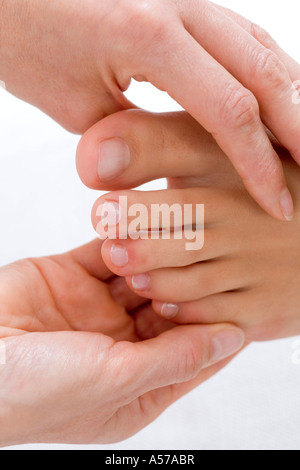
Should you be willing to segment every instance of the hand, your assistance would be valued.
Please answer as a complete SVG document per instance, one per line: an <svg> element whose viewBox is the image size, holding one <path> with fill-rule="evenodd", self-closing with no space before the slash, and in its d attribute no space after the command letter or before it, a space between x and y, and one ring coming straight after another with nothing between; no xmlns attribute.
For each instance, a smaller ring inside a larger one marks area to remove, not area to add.
<svg viewBox="0 0 300 470"><path fill-rule="evenodd" d="M173 402L220 370L228 361L215 362L234 353L243 345L244 337L242 332L229 325L206 327L195 326L170 328L175 326L156 317L151 308L143 299L131 293L123 280L115 278L100 259L101 245L99 240L64 255L19 262L0 269L0 338L6 352L6 365L0 365L1 426L0 446L33 442L106 443L127 438L148 424Z"/></svg>
<svg viewBox="0 0 300 470"><path fill-rule="evenodd" d="M300 262L299 230L300 222L300 169L283 149L278 148L297 204L295 220L290 224L283 224L267 216L248 195L240 179L222 152L207 133L184 112L161 116L137 112L116 114L96 126L83 138L77 157L81 162L85 156L90 163L89 172L82 176L97 179L96 157L99 138L111 137L112 128L125 137L132 153L131 164L126 172L114 184L123 187L146 181L148 171L150 179L169 176L169 190L157 192L139 192L125 191L112 193L104 196L96 203L93 213L93 221L95 228L101 220L97 215L97 207L105 201L118 201L120 194L128 197L128 207L138 203L144 204L150 214L150 204L188 204L205 203L205 244L201 251L185 251L187 239L175 240L173 234L170 240L107 240L102 247L103 258L109 268L117 275L127 277L128 285L139 295L154 299L154 308L157 313L177 323L199 323L204 324L226 321L232 322L244 330L248 341L268 340L300 334L299 304ZM146 230L149 221L145 218L141 230Z"/></svg>
<svg viewBox="0 0 300 470"><path fill-rule="evenodd" d="M293 204L279 159L271 145L264 128L263 122L290 152L296 161L300 164L300 107L293 105L293 95L299 96L291 83L300 77L299 66L278 47L265 32L240 17L205 0L142 0L121 0L107 1L91 0L87 3L80 0L26 0L0 0L1 20L0 78L5 81L10 92L42 109L69 130L82 133L104 116L134 106L122 96L132 79L149 81L157 87L168 92L176 100L210 132L233 163L249 191L265 210L280 220L291 219L293 215Z"/></svg>

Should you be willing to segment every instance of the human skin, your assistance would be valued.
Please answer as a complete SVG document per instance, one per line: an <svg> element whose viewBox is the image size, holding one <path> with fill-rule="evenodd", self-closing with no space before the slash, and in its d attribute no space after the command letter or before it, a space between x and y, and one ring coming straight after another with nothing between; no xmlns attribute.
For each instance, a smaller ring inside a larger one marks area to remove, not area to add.
<svg viewBox="0 0 300 470"><path fill-rule="evenodd" d="M219 145L228 156L241 176L247 189L264 209L276 218L290 220L293 215L293 202L287 187L281 163L268 138L263 125L265 123L282 144L289 150L296 161L300 164L300 107L293 104L293 96L299 98L292 81L300 79L299 66L279 48L266 32L235 14L206 0L101 0L50 0L0 0L0 77L10 92L44 111L72 132L82 133L104 116L134 106L125 99L123 92L128 88L131 78L150 82L160 89L165 90L209 132L213 134Z"/></svg>
<svg viewBox="0 0 300 470"><path fill-rule="evenodd" d="M101 227L98 209L104 202L118 201L120 195L128 197L128 207L140 202L150 210L150 204L205 204L205 243L203 249L196 251L187 251L185 247L187 240L147 240L107 240L102 247L103 258L109 268L120 276L125 276L130 287L140 295L154 300L154 311L178 324L193 323L209 324L222 321L230 321L244 330L248 341L264 341L300 334L300 318L299 314L300 252L299 236L300 224L300 171L287 152L277 145L276 149L281 157L296 204L295 218L291 224L285 224L268 216L247 193L240 178L213 139L187 113L176 113L159 116L135 111L122 113L108 118L97 125L83 137L78 150L79 169L81 160L89 161L90 165L85 167L86 173L82 175L83 180L96 182L99 139L110 138L113 130L127 142L131 152L131 165L118 181L112 182L109 189L133 187L143 182L164 176L169 178L169 190L154 192L116 191L100 198L95 205L93 212L94 227ZM146 229L148 218L140 230ZM103 187L99 177L98 186Z"/></svg>
<svg viewBox="0 0 300 470"><path fill-rule="evenodd" d="M231 325L178 327L156 316L150 304L130 291L123 279L117 279L106 267L101 259L101 241L97 240L85 246L64 255L21 261L0 269L0 447L17 444L54 442L59 443L84 444L115 442L129 437L151 422L176 400L212 376L228 363L228 359L216 362L233 354L244 345L244 333Z"/></svg>

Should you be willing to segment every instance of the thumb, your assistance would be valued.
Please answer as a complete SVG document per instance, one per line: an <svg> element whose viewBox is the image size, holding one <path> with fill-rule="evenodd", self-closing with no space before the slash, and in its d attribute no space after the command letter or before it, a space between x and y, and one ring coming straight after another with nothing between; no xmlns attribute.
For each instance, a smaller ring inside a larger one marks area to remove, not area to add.
<svg viewBox="0 0 300 470"><path fill-rule="evenodd" d="M192 326L180 326L168 331L153 339L134 344L132 352L127 358L130 363L124 370L132 370L132 378L127 376L128 384L131 388L134 399L156 389L179 383L191 381L199 375L200 371L236 353L244 346L245 338L243 331L231 325L224 325Z"/></svg>

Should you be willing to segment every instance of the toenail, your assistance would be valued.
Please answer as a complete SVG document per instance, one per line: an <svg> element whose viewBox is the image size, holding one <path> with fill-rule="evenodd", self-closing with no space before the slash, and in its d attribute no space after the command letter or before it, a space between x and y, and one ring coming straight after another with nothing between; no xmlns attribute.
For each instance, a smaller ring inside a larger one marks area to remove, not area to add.
<svg viewBox="0 0 300 470"><path fill-rule="evenodd" d="M116 266L119 267L123 267L127 265L129 260L127 249L123 246L118 244L113 244L111 248L111 252L110 254L111 258L111 262Z"/></svg>
<svg viewBox="0 0 300 470"><path fill-rule="evenodd" d="M112 180L116 178L122 174L130 164L130 152L129 148L127 144L123 139L119 138L113 138L115 139L106 140L100 143L99 150L98 175L101 181L107 181Z"/></svg>
<svg viewBox="0 0 300 470"><path fill-rule="evenodd" d="M149 289L151 281L149 274L139 274L141 275L136 275L132 277L132 285L135 290L140 291L145 291Z"/></svg>
<svg viewBox="0 0 300 470"><path fill-rule="evenodd" d="M172 319L178 315L179 311L179 306L175 304L173 304L165 303L162 307L161 312L161 314L164 318L168 319Z"/></svg>

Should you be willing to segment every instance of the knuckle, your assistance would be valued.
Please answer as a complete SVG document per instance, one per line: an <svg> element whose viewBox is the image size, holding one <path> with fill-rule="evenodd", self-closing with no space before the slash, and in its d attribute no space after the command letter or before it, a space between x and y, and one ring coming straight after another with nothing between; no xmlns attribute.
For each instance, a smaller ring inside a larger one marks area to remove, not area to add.
<svg viewBox="0 0 300 470"><path fill-rule="evenodd" d="M199 347L191 341L190 347L188 349L185 354L184 359L182 362L182 370L178 373L178 382L184 381L188 381L194 379L198 375L200 370L205 366L206 362L209 362L205 358L206 354L202 351L199 352Z"/></svg>
<svg viewBox="0 0 300 470"><path fill-rule="evenodd" d="M112 37L116 36L121 39L117 48L113 48L113 54L114 68L116 69L117 81L121 88L127 88L129 81L129 77L134 77L139 81L155 80L157 63L164 63L170 52L170 44L174 39L174 29L175 19L174 12L162 2L158 0L119 0L118 5L119 8L115 8L111 16L110 27ZM123 74L119 72L121 62L123 65Z"/></svg>
<svg viewBox="0 0 300 470"><path fill-rule="evenodd" d="M123 2L123 10L127 21L126 23L128 32L132 37L135 42L138 38L144 42L150 36L151 39L160 38L164 35L166 28L166 23L164 20L165 15L162 14L161 8L161 4L155 0L127 0Z"/></svg>
<svg viewBox="0 0 300 470"><path fill-rule="evenodd" d="M250 27L250 32L253 37L259 42L268 48L272 48L276 43L269 33L263 28L257 24L253 23L252 23Z"/></svg>
<svg viewBox="0 0 300 470"><path fill-rule="evenodd" d="M236 88L228 87L223 99L223 104L221 104L221 111L223 119L221 119L227 123L231 123L232 127L236 129L240 129L251 126L257 123L259 116L259 108L258 103L253 94L249 91L241 87L234 87Z"/></svg>
<svg viewBox="0 0 300 470"><path fill-rule="evenodd" d="M270 85L277 88L285 84L288 78L288 73L282 62L279 59L273 52L260 46L254 51L253 58L253 63L251 73L252 71L255 78L261 82L266 82Z"/></svg>

